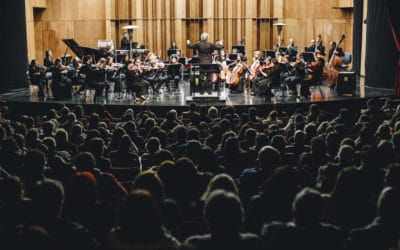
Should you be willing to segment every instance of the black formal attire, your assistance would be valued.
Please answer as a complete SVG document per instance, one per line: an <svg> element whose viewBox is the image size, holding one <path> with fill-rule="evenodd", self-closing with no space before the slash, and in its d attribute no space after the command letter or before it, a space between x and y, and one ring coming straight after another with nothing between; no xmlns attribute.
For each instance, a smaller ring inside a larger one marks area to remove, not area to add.
<svg viewBox="0 0 400 250"><path fill-rule="evenodd" d="M212 54L214 50L218 50L223 49L223 45L219 44L216 44L208 42L201 41L194 44L188 44L187 47L193 49L197 50L198 52L199 59L201 64L211 64L213 59L212 58ZM201 72L201 68L200 71L200 81L198 87L200 91L201 92L202 92L206 91L211 92L212 87L210 77L207 72Z"/></svg>
<svg viewBox="0 0 400 250"><path fill-rule="evenodd" d="M181 80L182 70L182 64L178 63L176 64L171 64L167 66L167 74L168 80L172 80L174 81L174 85L175 89L178 89L178 85L180 80ZM173 66L170 66L171 65Z"/></svg>
<svg viewBox="0 0 400 250"><path fill-rule="evenodd" d="M305 77L305 70L306 64L303 60L297 64L291 71L295 73L293 75L286 78L285 80L287 85L288 85L289 89L293 90L296 94L296 95L298 94L297 91L296 84L301 84Z"/></svg>
<svg viewBox="0 0 400 250"><path fill-rule="evenodd" d="M213 63L212 62L212 54L214 50L218 50L223 49L223 45L211 43L209 42L198 42L194 44L188 44L187 47L193 49L197 50L199 55L200 63L209 64Z"/></svg>
<svg viewBox="0 0 400 250"><path fill-rule="evenodd" d="M306 47L305 52L315 52L316 48L316 46L308 46L310 47Z"/></svg>
<svg viewBox="0 0 400 250"><path fill-rule="evenodd" d="M68 73L61 64L60 66L56 67L53 68L52 73L52 89L53 97L56 99L68 98L72 97L72 82L70 78L68 78Z"/></svg>
<svg viewBox="0 0 400 250"><path fill-rule="evenodd" d="M44 73L45 73L43 68L36 67L32 66L29 66L29 75L31 84L34 85L38 86L39 90L38 93L38 97L43 97L44 95L44 90L43 86L45 85Z"/></svg>
<svg viewBox="0 0 400 250"><path fill-rule="evenodd" d="M143 73L140 73L134 70L127 70L126 73L126 88L128 92L133 92L135 93L135 97L140 97L146 93L148 88L150 84L148 81L143 79L144 75Z"/></svg>
<svg viewBox="0 0 400 250"><path fill-rule="evenodd" d="M50 57L45 57L43 63L43 64L46 68L50 68L50 67L54 66L54 63Z"/></svg>
<svg viewBox="0 0 400 250"><path fill-rule="evenodd" d="M344 55L343 49L341 47L337 47L336 49L337 53L338 56L343 57ZM328 60L329 62L331 58L333 53L335 50L335 48L330 48L329 53Z"/></svg>
<svg viewBox="0 0 400 250"><path fill-rule="evenodd" d="M263 96L272 96L271 89L273 87L279 86L280 84L280 77L281 71L279 66L275 66L265 78L261 73L257 73L259 74L255 81L254 85L253 86L253 91L256 95Z"/></svg>
<svg viewBox="0 0 400 250"><path fill-rule="evenodd" d="M85 64L81 67L80 72L80 74L84 74L86 76L85 80L85 84L82 86L84 90L86 88L84 87L94 88L95 90L95 98L101 97L105 86L104 82L99 82L99 74L98 70L91 65L89 64Z"/></svg>
<svg viewBox="0 0 400 250"><path fill-rule="evenodd" d="M325 48L324 46L320 45L321 46L317 46L317 48L320 52L321 55L324 56L326 55Z"/></svg>
<svg viewBox="0 0 400 250"><path fill-rule="evenodd" d="M125 37L124 36L121 40L121 50L129 50L130 48L130 41Z"/></svg>
<svg viewBox="0 0 400 250"><path fill-rule="evenodd" d="M298 52L298 47L296 46L289 46L291 45L287 46L287 55L288 55L290 59L294 60L295 59Z"/></svg>

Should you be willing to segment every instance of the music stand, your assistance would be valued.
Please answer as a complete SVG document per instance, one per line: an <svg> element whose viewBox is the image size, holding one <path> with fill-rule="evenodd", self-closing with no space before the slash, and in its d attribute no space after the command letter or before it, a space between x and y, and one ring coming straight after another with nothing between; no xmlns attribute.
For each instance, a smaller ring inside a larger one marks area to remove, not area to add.
<svg viewBox="0 0 400 250"><path fill-rule="evenodd" d="M168 59L171 55L176 54L176 56L178 51L181 52L181 50L179 49L168 49L167 52ZM181 54L180 52L179 54Z"/></svg>
<svg viewBox="0 0 400 250"><path fill-rule="evenodd" d="M308 64L312 62L313 60L314 62L314 53L312 52L303 52L302 54L304 61L308 63Z"/></svg>
<svg viewBox="0 0 400 250"><path fill-rule="evenodd" d="M236 61L237 57L237 54L229 54L229 60L234 61Z"/></svg>
<svg viewBox="0 0 400 250"><path fill-rule="evenodd" d="M244 57L245 53L245 46L241 45L233 45L232 47L232 51L236 50L238 54L239 53L241 53Z"/></svg>
<svg viewBox="0 0 400 250"><path fill-rule="evenodd" d="M272 58L276 58L276 52L273 50L266 50L262 51L264 52L264 58L270 57Z"/></svg>
<svg viewBox="0 0 400 250"><path fill-rule="evenodd" d="M194 74L194 78L191 82L190 87L190 95L192 95L198 87L199 82L200 84L201 78L200 80L201 76L203 76L207 79L204 79L208 81L211 79L209 79L212 73L220 73L221 69L221 65L219 64L195 64L194 66L195 70L197 70L199 74L197 74L198 79L197 80L196 78L196 74ZM220 79L218 76L217 80L216 85L217 83L217 88L218 96L220 96Z"/></svg>

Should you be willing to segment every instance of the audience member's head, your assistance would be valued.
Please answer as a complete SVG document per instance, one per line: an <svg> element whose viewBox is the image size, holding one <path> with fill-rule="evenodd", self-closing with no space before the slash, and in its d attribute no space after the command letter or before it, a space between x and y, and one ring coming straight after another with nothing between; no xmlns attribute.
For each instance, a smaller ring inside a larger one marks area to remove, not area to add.
<svg viewBox="0 0 400 250"><path fill-rule="evenodd" d="M294 200L293 205L293 219L297 226L312 226L318 223L322 217L323 207L323 201L320 193L313 189L309 188L305 188L297 194Z"/></svg>
<svg viewBox="0 0 400 250"><path fill-rule="evenodd" d="M239 232L241 227L243 223L243 209L239 197L235 194L231 192L227 192L222 190L216 190L208 196L205 202L205 206L204 211L205 217L208 223L212 234L223 235L231 235Z"/></svg>
<svg viewBox="0 0 400 250"><path fill-rule="evenodd" d="M392 187L388 187L383 190L379 196L377 205L378 215L383 221L383 222L391 225L395 225L398 229L400 226L400 191L396 188Z"/></svg>

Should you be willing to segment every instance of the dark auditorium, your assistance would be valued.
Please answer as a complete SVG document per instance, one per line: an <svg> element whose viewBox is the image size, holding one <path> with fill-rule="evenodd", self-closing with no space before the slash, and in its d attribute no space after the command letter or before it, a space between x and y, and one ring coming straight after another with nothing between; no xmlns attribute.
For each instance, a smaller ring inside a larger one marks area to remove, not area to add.
<svg viewBox="0 0 400 250"><path fill-rule="evenodd" d="M0 68L0 249L77 250L270 250L400 250L400 0L35 0L2 0L0 10L3 61Z"/></svg>

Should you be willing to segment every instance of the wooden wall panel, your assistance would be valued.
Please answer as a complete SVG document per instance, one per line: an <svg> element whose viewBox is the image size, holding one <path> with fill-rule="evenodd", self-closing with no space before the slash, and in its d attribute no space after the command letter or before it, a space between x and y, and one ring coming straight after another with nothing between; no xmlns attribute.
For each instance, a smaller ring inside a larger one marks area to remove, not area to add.
<svg viewBox="0 0 400 250"><path fill-rule="evenodd" d="M310 40L321 34L327 48L329 40L336 40L341 33L346 33L347 37L343 46L346 51L351 51L352 15L351 9L332 9L337 0L183 0L74 0L70 1L60 0L49 0L43 12L37 19L33 26L33 17L27 18L27 31L29 43L35 43L28 48L28 54L43 54L48 42L44 42L43 34L56 34L47 37L54 37L52 44L55 48L55 55L61 55L65 49L61 39L66 38L73 38L84 46L96 47L98 39L110 38L115 40L118 48L123 31L122 27L129 24L138 25L139 29L133 31L133 40L164 57L172 39L176 41L184 55L191 56L191 50L186 49L186 40L197 41L201 32L209 32L210 40L223 39L226 50L230 52L231 46L244 39L248 54L257 49L272 49L272 43L277 43L277 35L276 28L271 25L280 21L288 24L283 31L283 37L286 43L291 36L297 41L297 45L301 48L308 45ZM27 17L31 12L33 0L27 0Z"/></svg>
<svg viewBox="0 0 400 250"><path fill-rule="evenodd" d="M74 0L74 16L72 20L95 20L104 21L106 18L106 9L105 0Z"/></svg>

